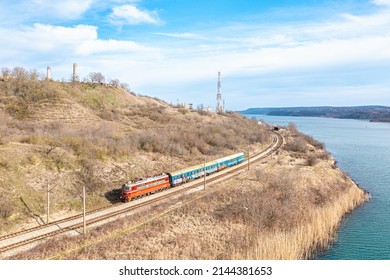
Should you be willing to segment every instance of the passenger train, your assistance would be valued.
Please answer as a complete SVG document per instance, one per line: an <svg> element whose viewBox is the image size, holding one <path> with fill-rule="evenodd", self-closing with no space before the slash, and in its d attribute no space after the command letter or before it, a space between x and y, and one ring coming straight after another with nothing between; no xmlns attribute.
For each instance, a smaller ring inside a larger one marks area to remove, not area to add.
<svg viewBox="0 0 390 280"><path fill-rule="evenodd" d="M120 197L122 201L127 202L134 198L136 198L148 194L154 193L158 191L170 188L204 176L204 164L200 164L191 167L168 173L164 173L150 177L132 180L126 183L122 186L121 197ZM246 159L242 152L211 161L206 163L205 166L206 176L242 162Z"/></svg>

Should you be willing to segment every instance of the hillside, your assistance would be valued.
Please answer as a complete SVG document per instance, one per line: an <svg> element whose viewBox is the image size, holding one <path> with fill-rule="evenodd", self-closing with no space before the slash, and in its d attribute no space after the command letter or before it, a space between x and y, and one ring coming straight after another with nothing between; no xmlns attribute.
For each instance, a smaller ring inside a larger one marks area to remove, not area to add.
<svg viewBox="0 0 390 280"><path fill-rule="evenodd" d="M141 215L137 213L91 230L87 236L70 236L60 237L38 246L30 251L16 255L11 259L95 259L156 260L176 259L183 260L191 259L200 260L280 259L309 259L328 247L334 241L341 218L366 200L369 196L335 166L335 162L322 144L307 136L298 132L292 124L288 130L284 129L280 130L286 142L282 150L272 157L231 179L208 187L206 191L193 192L185 197L176 198L152 207Z"/></svg>
<svg viewBox="0 0 390 280"><path fill-rule="evenodd" d="M27 79L0 81L0 234L44 223L46 219L46 191L50 188L51 206L50 220L81 212L82 203L80 197L83 184L87 187L87 209L91 210L118 201L117 189L128 179L174 170L239 151L258 151L268 146L271 140L269 127L235 113L217 114L174 107L160 100L136 95L120 88L84 83L73 84ZM283 149L271 158L236 177L201 192L162 203L140 215L135 214L129 219L119 219L115 222L89 229L88 236L65 236L43 243L33 250L11 257L17 259L37 259L52 258L75 259L299 259L310 258L331 243L342 217L367 199L367 194L335 166L335 162L322 144L310 137L299 133L291 123L287 129L281 129L285 142Z"/></svg>
<svg viewBox="0 0 390 280"><path fill-rule="evenodd" d="M204 157L212 159L248 148L256 149L269 142L269 134L267 130L258 126L256 121L251 121L238 114L230 113L222 115L173 107L160 100L136 95L121 88L92 84L75 84L27 79L14 79L0 82L0 234L19 228L24 224L40 224L46 221L46 194L47 188L51 189L51 219L81 211L80 195L83 183L87 186L88 198L88 210L115 202L118 198L117 189L130 178L148 176L158 173L171 171L204 161Z"/></svg>
<svg viewBox="0 0 390 280"><path fill-rule="evenodd" d="M240 112L246 114L260 114L264 115L285 116L308 117L325 117L329 118L352 119L360 119L369 120L373 122L390 122L390 107L382 106L367 106L345 107L335 107L326 106L322 107L297 107L275 108L251 108Z"/></svg>

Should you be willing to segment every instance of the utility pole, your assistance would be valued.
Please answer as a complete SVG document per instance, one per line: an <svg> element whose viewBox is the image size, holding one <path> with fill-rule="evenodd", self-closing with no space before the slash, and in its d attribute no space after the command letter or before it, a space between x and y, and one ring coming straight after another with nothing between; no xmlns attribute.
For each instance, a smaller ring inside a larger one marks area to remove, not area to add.
<svg viewBox="0 0 390 280"><path fill-rule="evenodd" d="M170 146L170 167L172 173L173 171L173 165L172 150L172 143Z"/></svg>
<svg viewBox="0 0 390 280"><path fill-rule="evenodd" d="M50 206L50 184L51 183L47 182L47 224L49 224L49 220Z"/></svg>
<svg viewBox="0 0 390 280"><path fill-rule="evenodd" d="M87 232L86 229L86 193L85 186L83 183L83 233L85 236Z"/></svg>
<svg viewBox="0 0 390 280"><path fill-rule="evenodd" d="M248 147L248 172L250 169L250 147Z"/></svg>
<svg viewBox="0 0 390 280"><path fill-rule="evenodd" d="M204 158L204 190L206 190L206 158Z"/></svg>

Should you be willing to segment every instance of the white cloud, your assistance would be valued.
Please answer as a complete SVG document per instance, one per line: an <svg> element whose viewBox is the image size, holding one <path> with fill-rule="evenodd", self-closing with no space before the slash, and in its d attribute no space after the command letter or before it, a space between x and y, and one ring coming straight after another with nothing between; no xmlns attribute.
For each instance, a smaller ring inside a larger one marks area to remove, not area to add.
<svg viewBox="0 0 390 280"><path fill-rule="evenodd" d="M201 35L189 32L184 32L186 33L156 33L154 34L158 35L175 38L184 39L204 40L207 39L206 37Z"/></svg>
<svg viewBox="0 0 390 280"><path fill-rule="evenodd" d="M60 1L44 0L15 0L13 1L2 1L0 8L0 15L1 19L0 26L12 26L32 23L33 22L45 22L56 20L64 21L80 19L85 13L89 11L96 0L64 0Z"/></svg>
<svg viewBox="0 0 390 280"><path fill-rule="evenodd" d="M29 12L32 12L34 14L40 14L45 17L53 17L67 19L77 19L82 15L88 10L89 10L94 0L64 0L60 1L44 0L25 1L30 4L25 6L29 8Z"/></svg>
<svg viewBox="0 0 390 280"><path fill-rule="evenodd" d="M60 17L69 18L77 18L83 14L90 8L93 1L91 0L68 0L66 1L59 1L61 2L54 1L50 1L51 3L47 6L44 7L48 8L52 8L54 12L56 12Z"/></svg>
<svg viewBox="0 0 390 280"><path fill-rule="evenodd" d="M126 4L128 5L117 6L112 9L112 12L109 17L112 23L119 24L135 25L146 24L150 24L157 25L161 23L161 22L156 11L141 10L134 5Z"/></svg>
<svg viewBox="0 0 390 280"><path fill-rule="evenodd" d="M3 39L3 43L15 50L20 50L20 52L26 52L26 54L31 51L42 52L58 51L59 50L63 51L63 48L74 50L82 41L89 40L96 40L97 36L96 27L85 25L78 25L74 27L67 27L39 24L35 24L31 27L23 28L18 30L0 29L0 35Z"/></svg>
<svg viewBox="0 0 390 280"><path fill-rule="evenodd" d="M320 42L312 42L301 46L290 48L275 48L265 49L259 52L259 57L252 59L254 67L258 63L258 68L280 69L318 68L332 66L379 61L383 59L390 59L390 51L387 47L390 43L390 36L388 37L374 37L362 38L351 40L328 40Z"/></svg>
<svg viewBox="0 0 390 280"><path fill-rule="evenodd" d="M81 43L77 48L76 52L81 55L90 55L100 53L111 53L111 55L121 53L125 53L139 51L147 51L151 49L134 42L130 41L110 40L88 40Z"/></svg>
<svg viewBox="0 0 390 280"><path fill-rule="evenodd" d="M373 0L373 3L377 5L379 5L390 6L390 0Z"/></svg>
<svg viewBox="0 0 390 280"><path fill-rule="evenodd" d="M35 24L31 27L25 28L18 30L10 30L6 28L0 28L0 36L2 38L2 47L10 51L6 52L0 52L0 60L7 61L13 58L18 58L26 60L25 62L47 60L62 60L70 57L82 59L82 57L103 54L109 54L112 58L120 53L130 55L135 52L154 52L154 50L132 41L110 40L102 40L98 38L97 27L88 25L79 25L72 27L55 26L42 24Z"/></svg>

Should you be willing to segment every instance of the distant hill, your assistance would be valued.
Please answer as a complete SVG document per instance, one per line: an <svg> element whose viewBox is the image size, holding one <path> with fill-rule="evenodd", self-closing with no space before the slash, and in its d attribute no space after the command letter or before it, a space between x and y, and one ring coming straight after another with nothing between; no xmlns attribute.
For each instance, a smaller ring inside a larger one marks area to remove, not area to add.
<svg viewBox="0 0 390 280"><path fill-rule="evenodd" d="M327 106L309 107L292 107L270 108L250 108L239 113L246 114L258 114L263 115L286 116L313 117L325 117L329 118L352 119L362 119L369 120L373 122L390 122L390 107L384 106L371 105L371 106L338 107Z"/></svg>

